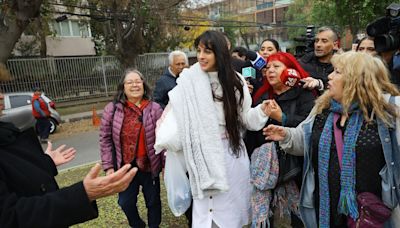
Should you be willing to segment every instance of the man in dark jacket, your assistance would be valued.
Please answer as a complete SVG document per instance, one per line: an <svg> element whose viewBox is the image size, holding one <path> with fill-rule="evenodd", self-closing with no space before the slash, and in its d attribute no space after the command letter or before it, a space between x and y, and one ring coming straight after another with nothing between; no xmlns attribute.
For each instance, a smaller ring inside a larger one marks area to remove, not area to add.
<svg viewBox="0 0 400 228"><path fill-rule="evenodd" d="M185 53L181 51L174 51L169 54L169 67L156 83L153 95L154 101L158 103L164 110L169 101L168 92L173 89L177 85L176 80L180 73L182 72L184 68L188 66L188 59Z"/></svg>
<svg viewBox="0 0 400 228"><path fill-rule="evenodd" d="M0 122L0 227L66 227L98 217L98 210L95 200L125 190L136 173L137 169L130 169L130 165L126 165L112 175L104 177L97 177L101 169L100 164L96 164L82 181L60 190L54 177L57 173L57 166L65 163L73 159L75 155L75 149L71 148L65 149L65 145L53 150L50 141L46 152L44 152L32 128L22 132L11 123ZM0 92L0 116L4 107L3 96Z"/></svg>
<svg viewBox="0 0 400 228"><path fill-rule="evenodd" d="M314 52L304 55L299 61L304 70L305 70L311 75L303 80L305 83L303 88L314 89L318 89L321 93L326 87L328 79L328 75L333 71L333 67L331 63L331 59L334 53L338 48L339 38L337 32L333 29L329 27L319 27L315 40L314 45Z"/></svg>

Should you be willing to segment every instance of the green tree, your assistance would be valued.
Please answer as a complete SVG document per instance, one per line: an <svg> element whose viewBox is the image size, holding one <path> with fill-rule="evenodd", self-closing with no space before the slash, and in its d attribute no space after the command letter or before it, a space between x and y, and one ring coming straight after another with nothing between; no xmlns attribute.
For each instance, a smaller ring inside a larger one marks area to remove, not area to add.
<svg viewBox="0 0 400 228"><path fill-rule="evenodd" d="M348 26L353 36L354 36L359 32L364 32L367 25L378 17L385 15L385 8L394 0L379 0L381 1L367 0L362 1L356 0L335 0L335 6L338 24L340 27Z"/></svg>
<svg viewBox="0 0 400 228"><path fill-rule="evenodd" d="M342 31L348 27L354 37L358 32L364 32L368 23L385 14L385 8L394 0L382 0L378 1L372 0L316 0L312 1L302 0L294 0L290 6L287 15L289 23L296 24L313 24L318 26L325 25L333 26L338 28ZM304 29L290 29L290 35L292 38L300 34L304 34Z"/></svg>
<svg viewBox="0 0 400 228"><path fill-rule="evenodd" d="M173 41L173 36L168 36L168 22L173 20L178 14L178 7L185 0L92 0L88 0L90 10L92 30L96 41L98 51L117 56L122 64L126 67L135 65L135 59L140 53L165 50L168 45L176 45L180 42Z"/></svg>
<svg viewBox="0 0 400 228"><path fill-rule="evenodd" d="M67 14L91 18L90 22L95 38L96 46L100 54L111 54L116 55L124 66L134 66L136 56L144 52L150 52L163 50L176 47L180 42L180 38L179 33L174 30L174 25L169 22L179 15L179 6L190 1L184 0L88 0L88 5L82 4L82 0L63 0L59 2L44 0L0 0L0 63L5 63L10 56L15 45L26 28L30 25L30 29L40 45L40 52L42 56L46 55L45 37L51 34L49 23L54 17L54 12L57 11L55 5L63 5L68 6L62 10ZM29 44L34 48L35 43L27 44L21 48L29 49Z"/></svg>

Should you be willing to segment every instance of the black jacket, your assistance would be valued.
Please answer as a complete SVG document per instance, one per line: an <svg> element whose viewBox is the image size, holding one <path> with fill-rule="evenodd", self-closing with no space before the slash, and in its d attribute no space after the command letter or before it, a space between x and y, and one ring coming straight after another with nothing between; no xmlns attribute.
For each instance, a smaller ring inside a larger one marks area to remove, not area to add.
<svg viewBox="0 0 400 228"><path fill-rule="evenodd" d="M0 227L65 227L92 219L98 216L98 211L95 202L90 203L82 182L73 185L60 190L54 178L57 173L57 169L51 158L44 153L35 133L32 128L25 131L21 132L11 124L0 122Z"/></svg>
<svg viewBox="0 0 400 228"><path fill-rule="evenodd" d="M154 101L157 103L164 109L166 105L167 105L169 101L168 92L174 88L177 85L176 80L177 78L172 75L169 70L170 69L167 69L164 74L160 77L156 83L154 91L153 96Z"/></svg>
<svg viewBox="0 0 400 228"><path fill-rule="evenodd" d="M324 84L324 88L326 88L327 83L328 79L328 75L334 71L333 67L331 63L323 63L319 62L317 58L313 52L309 53L308 53L298 60L303 69L309 73L311 77L322 80Z"/></svg>
<svg viewBox="0 0 400 228"><path fill-rule="evenodd" d="M301 88L295 87L279 95L275 96L275 100L281 108L283 113L285 113L287 119L285 125L287 127L295 127L303 121L309 114L314 105L315 97L312 91ZM265 137L262 133L262 130L258 131L247 131L245 138L245 142L247 151L250 156L254 149L260 146L266 142ZM282 125L282 123L272 119L269 119L265 126L268 126L269 124ZM261 103L262 100L268 99L268 93L265 93L257 103Z"/></svg>
<svg viewBox="0 0 400 228"><path fill-rule="evenodd" d="M397 67L397 69L394 65L394 55L388 65L388 68L390 72L390 76L391 82L395 85L400 89L400 67Z"/></svg>

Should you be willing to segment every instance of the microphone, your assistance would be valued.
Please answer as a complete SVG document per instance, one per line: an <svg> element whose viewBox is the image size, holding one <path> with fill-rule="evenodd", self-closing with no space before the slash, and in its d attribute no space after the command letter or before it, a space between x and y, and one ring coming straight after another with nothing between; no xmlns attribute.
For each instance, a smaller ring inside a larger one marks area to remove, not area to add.
<svg viewBox="0 0 400 228"><path fill-rule="evenodd" d="M258 70L260 70L265 67L267 63L266 62L262 56L258 53L253 51L248 51L246 55L246 56L250 61L253 66Z"/></svg>
<svg viewBox="0 0 400 228"><path fill-rule="evenodd" d="M242 68L242 74L245 79L255 79L256 77L256 70L252 67L244 67L246 68Z"/></svg>
<svg viewBox="0 0 400 228"><path fill-rule="evenodd" d="M301 81L300 80L300 75L296 70L291 68L286 68L282 73L280 77L283 84L289 87L303 87L301 86L305 83Z"/></svg>

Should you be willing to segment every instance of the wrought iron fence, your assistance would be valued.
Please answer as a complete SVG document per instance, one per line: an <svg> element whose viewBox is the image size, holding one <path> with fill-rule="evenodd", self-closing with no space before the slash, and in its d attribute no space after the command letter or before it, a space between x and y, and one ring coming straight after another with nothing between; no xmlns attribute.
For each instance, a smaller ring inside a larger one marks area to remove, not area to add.
<svg viewBox="0 0 400 228"><path fill-rule="evenodd" d="M59 58L12 59L7 62L7 66L12 75L12 80L7 82L0 82L0 91L6 92L21 92L32 91L33 87L38 86L42 88L46 94L56 101L69 101L80 100L99 97L112 96L116 90L117 84L123 72L123 70L116 57L112 56L99 56L97 57L81 57ZM153 87L156 81L168 67L168 53L149 53L138 56L136 64L138 70L142 72L150 86Z"/></svg>

